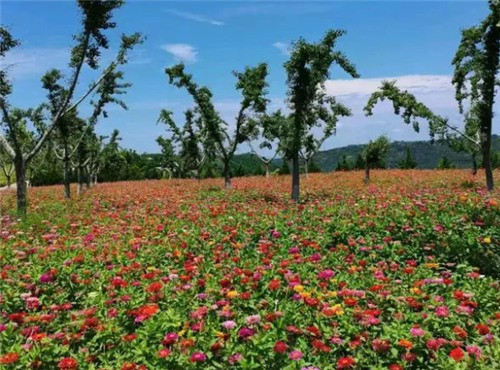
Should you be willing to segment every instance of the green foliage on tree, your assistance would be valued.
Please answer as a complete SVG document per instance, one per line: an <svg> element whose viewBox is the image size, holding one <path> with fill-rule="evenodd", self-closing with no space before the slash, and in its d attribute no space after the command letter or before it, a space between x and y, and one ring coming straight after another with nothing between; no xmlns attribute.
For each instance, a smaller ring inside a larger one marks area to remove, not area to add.
<svg viewBox="0 0 500 370"><path fill-rule="evenodd" d="M350 116L350 110L336 101L334 97L326 95L324 83L330 76L331 66L335 64L347 73L353 77L358 77L358 73L353 65L342 52L335 50L338 39L346 32L341 30L329 30L319 43L310 43L301 38L294 43L291 50L290 59L284 64L287 75L288 94L288 102L291 113L291 117L286 128L282 132L280 140L284 155L288 159L292 161L292 184L291 199L299 201L300 181L300 151L305 150L304 157L311 158L327 137L331 136L335 131L339 116ZM315 139L312 133L311 128L323 126L323 136L319 139Z"/></svg>
<svg viewBox="0 0 500 370"><path fill-rule="evenodd" d="M43 86L48 92L48 101L35 108L24 110L12 108L8 102L8 98L12 91L12 86L5 71L0 72L0 107L4 134L0 134L0 144L13 161L15 166L17 189L17 205L19 216L27 213L27 198L26 171L29 164L40 151L55 129L62 126L61 120L67 115L76 110L78 106L92 94L96 97L90 102L94 107L93 119L97 120L100 115L107 116L104 108L108 103L117 102L115 95L124 86L119 83L123 73L116 69L127 62L127 53L142 40L141 35L136 33L129 36L123 35L121 39L121 44L115 59L103 70L100 77L88 87L82 95L75 99L74 95L84 66L94 70L98 69L102 50L109 48L109 41L104 32L117 26L112 20L114 11L123 5L123 1L119 0L100 1L96 0L91 1L79 0L77 3L82 16L80 32L74 37L75 45L72 49L69 66L71 70L70 76L63 82L61 73L57 71L50 71L42 80ZM19 44L3 25L0 29L0 57L5 57L6 53ZM21 128L26 122L30 122L29 127L33 126L42 133L35 138L32 145L26 147L20 138Z"/></svg>
<svg viewBox="0 0 500 370"><path fill-rule="evenodd" d="M370 180L370 169L375 168L385 168L385 158L389 149L389 141L386 136L381 136L375 140L368 143L364 149L362 155L364 159L365 165L365 183L368 184Z"/></svg>
<svg viewBox="0 0 500 370"><path fill-rule="evenodd" d="M487 189L492 190L494 186L490 160L493 108L498 82L497 76L499 68L500 48L500 2L489 0L490 13L480 25L466 29L462 31L462 38L452 63L454 67L453 83L456 89L456 97L460 110L463 114L463 102L468 100L470 107L464 118L465 126L464 130L460 130L449 123L447 118L436 114L407 91L401 91L395 86L395 82L384 81L378 91L372 94L365 107L366 115L372 115L374 107L378 102L387 99L392 102L395 114L400 115L407 124L412 123L415 130L419 130L419 119L428 122L431 137L436 136L468 151L472 154L481 150L485 169Z"/></svg>
<svg viewBox="0 0 500 370"><path fill-rule="evenodd" d="M404 159L401 162L400 160L399 167L401 169L412 169L416 168L418 164L417 163L414 158L409 147L408 149L407 147L406 152Z"/></svg>
<svg viewBox="0 0 500 370"><path fill-rule="evenodd" d="M184 72L184 65L180 64L166 69L165 71L169 78L169 83L179 88L185 88L194 100L197 112L201 117L202 132L205 139L210 145L214 147L223 165L223 173L226 188L231 188L231 181L230 164L239 144L256 137L258 120L254 118L265 113L266 107L268 101L266 97L268 85L266 79L268 72L266 63L262 63L254 67L246 67L243 72L232 72L236 78L236 89L241 92L240 107L235 122L235 130L231 138L227 130L228 126L216 110L212 102L212 94L207 87L200 87L192 80L192 76Z"/></svg>
<svg viewBox="0 0 500 370"><path fill-rule="evenodd" d="M451 169L455 168L455 167L448 157L444 156L443 156L438 163L437 168L438 169L442 170L443 169Z"/></svg>
<svg viewBox="0 0 500 370"><path fill-rule="evenodd" d="M352 169L351 163L349 162L348 158L344 153L340 158L336 168L335 170L338 171L348 171Z"/></svg>

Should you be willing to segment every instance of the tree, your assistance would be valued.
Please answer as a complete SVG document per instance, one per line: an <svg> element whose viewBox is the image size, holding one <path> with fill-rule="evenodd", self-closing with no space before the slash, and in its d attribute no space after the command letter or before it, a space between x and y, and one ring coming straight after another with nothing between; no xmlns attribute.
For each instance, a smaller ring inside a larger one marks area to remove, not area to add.
<svg viewBox="0 0 500 370"><path fill-rule="evenodd" d="M416 168L418 164L413 157L411 152L409 147L408 149L407 147L405 157L401 162L400 160L399 167L401 169L412 169Z"/></svg>
<svg viewBox="0 0 500 370"><path fill-rule="evenodd" d="M300 151L304 148L310 153L317 151L326 138L334 133L339 116L349 115L350 111L344 106L339 103L331 96L326 95L324 84L329 77L330 67L335 63L353 77L359 77L355 68L342 52L335 51L337 39L342 36L345 32L341 30L330 30L319 43L308 43L303 38L295 42L292 48L290 58L284 66L287 73L288 97L289 107L292 113L290 123L285 129L280 140L286 158L292 161L292 184L291 199L299 201L300 183ZM324 123L323 136L320 140L311 139L312 135L311 129L322 125Z"/></svg>
<svg viewBox="0 0 500 370"><path fill-rule="evenodd" d="M354 164L353 169L360 170L364 169L365 165L365 162L362 153L358 153L355 160Z"/></svg>
<svg viewBox="0 0 500 370"><path fill-rule="evenodd" d="M374 107L379 100L387 99L392 101L395 114L401 115L405 123L413 123L414 130L418 131L420 118L428 122L431 138L437 135L443 140L451 141L456 140L466 141L474 151L481 151L485 172L487 189L491 191L494 187L490 156L493 109L496 93L496 87L500 85L498 78L500 47L500 2L489 0L490 14L477 26L462 30L462 38L452 63L454 67L454 73L452 81L456 89L456 96L459 106L460 112L463 113L463 103L467 100L470 106L469 111L465 116L465 127L462 131L449 123L447 118L436 114L407 91L401 91L395 86L395 82L384 81L379 91L373 93L365 107L366 115L371 115Z"/></svg>
<svg viewBox="0 0 500 370"><path fill-rule="evenodd" d="M165 157L166 165L176 168L180 173L180 177L183 177L190 173L194 172L196 178L201 179L201 170L207 160L215 158L215 150L211 140L203 133L203 122L200 116L196 116L194 111L190 109L185 112L185 123L182 130L178 127L172 117L173 112L166 110L162 110L158 122L162 122L167 125L167 129L172 135L171 139L165 139L160 136L157 140L158 144L162 147L162 153ZM175 153L174 143L178 146L178 154ZM170 144L165 140L171 140Z"/></svg>
<svg viewBox="0 0 500 370"><path fill-rule="evenodd" d="M452 164L452 163L447 156L443 156L440 160L437 165L437 169L451 169L456 167Z"/></svg>
<svg viewBox="0 0 500 370"><path fill-rule="evenodd" d="M178 170L179 177L182 177L183 173L183 167L178 162L178 157L175 152L174 146L171 139L166 139L161 136L159 136L156 141L161 148L162 159L161 160L161 164L158 168L162 173L167 172L170 180L172 178L174 171Z"/></svg>
<svg viewBox="0 0 500 370"><path fill-rule="evenodd" d="M259 145L259 149L266 149L272 151L272 154L268 156L260 155L250 140L249 143L252 153L263 163L265 170L265 176L270 177L270 165L277 155L283 152L280 141L280 137L284 136L283 130L286 129L290 117L283 114L280 109L271 114L267 114L262 116L259 123L254 126L261 130L260 136L261 136L263 140Z"/></svg>
<svg viewBox="0 0 500 370"><path fill-rule="evenodd" d="M385 136L381 136L375 140L368 143L365 147L362 154L364 159L365 165L365 182L367 185L370 181L370 169L377 167L384 167L384 160L387 153L389 149L389 141Z"/></svg>
<svg viewBox="0 0 500 370"><path fill-rule="evenodd" d="M246 67L243 72L232 72L237 79L236 89L241 91L242 97L236 120L235 130L232 137L227 132L227 123L222 119L212 103L212 94L207 87L200 87L192 80L192 76L184 72L184 65L180 64L166 69L165 71L169 78L169 83L179 88L185 88L192 97L196 105L197 110L202 117L203 133L215 148L223 165L223 173L226 188L231 188L231 182L230 163L236 151L238 145L256 136L256 125L257 121L251 117L265 113L267 102L266 95L268 86L266 79L268 72L266 63L262 63L255 67Z"/></svg>
<svg viewBox="0 0 500 370"><path fill-rule="evenodd" d="M342 154L337 164L336 171L349 171L351 168L351 166L346 155L344 154Z"/></svg>
<svg viewBox="0 0 500 370"><path fill-rule="evenodd" d="M117 71L117 67L127 62L127 53L133 46L141 41L141 37L138 33L130 36L123 35L120 47L116 57L103 71L100 77L88 87L82 96L74 100L74 93L80 79L83 66L86 65L92 69L98 69L101 50L109 48L109 42L103 31L114 28L116 24L112 21L112 12L123 4L123 0L97 1L78 0L78 5L82 14L82 31L74 37L76 44L72 49L70 62L71 74L64 88L49 89L49 93L60 94L53 99L49 98L49 103L40 105L39 108L24 110L16 117L8 102L8 98L12 91L12 86L4 69L0 74L0 108L2 112L2 122L6 136L0 134L0 144L14 162L16 174L17 190L17 208L19 216L25 215L27 210L26 169L30 162L40 151L62 118L74 110L90 95L98 88L109 97L109 92L115 89L117 80L121 77L121 73ZM36 126L43 126L43 133L36 138L34 146L26 149L18 139L19 128L25 121L29 121ZM0 27L0 57L5 57L6 53L19 44L4 27ZM57 102L57 106L51 107L50 102ZM44 114L45 109L49 111L47 119Z"/></svg>

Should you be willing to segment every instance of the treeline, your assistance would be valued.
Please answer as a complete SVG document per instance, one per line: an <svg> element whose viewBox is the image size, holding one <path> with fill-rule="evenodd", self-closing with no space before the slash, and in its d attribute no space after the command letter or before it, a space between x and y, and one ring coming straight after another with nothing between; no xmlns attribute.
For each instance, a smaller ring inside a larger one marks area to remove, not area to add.
<svg viewBox="0 0 500 370"><path fill-rule="evenodd" d="M281 173L291 172L291 200L300 201L300 174L320 169L315 158L326 140L337 133L338 121L352 115L351 109L326 91L325 84L331 77L332 68L354 79L360 77L356 67L338 47L339 40L347 34L344 30L330 29L316 43L300 38L291 44L288 59L283 65L286 76L286 94L287 112L268 110L268 64L261 63L233 72L235 88L241 98L231 131L214 103L214 97L210 87L199 85L182 63L165 68L166 84L183 91L193 100L192 108L185 111L183 123L173 121L173 112L165 110L160 111L158 121L165 125L168 134L156 138L161 150L161 156L145 156L119 147L119 134L116 130L110 137L98 136L95 129L100 120L107 117L109 104L115 104L127 110L127 105L121 98L132 86L124 80L122 66L128 63L128 53L145 38L139 32L122 36L114 59L102 67L101 53L110 48L107 32L118 27L113 18L114 12L124 4L124 0L77 0L81 16L80 32L73 36L74 43L69 60L69 75L53 68L42 76L41 83L47 98L37 106L27 109L13 107L9 101L14 87L9 79L8 69L0 69L0 149L1 163L15 173L18 214L22 216L27 212L27 184L40 182L44 179L63 180L65 198L71 198L70 183L76 179L78 193L100 181L164 177L199 178L222 175L226 189L231 188L231 177L248 173L248 169L237 161L236 153L243 143L248 143L261 165L255 168L268 176L272 173L275 158L282 158ZM400 90L394 81L383 81L379 89L370 96L364 108L366 116L371 116L380 101L387 100L393 105L394 113L417 132L421 124L427 123L431 138L447 143L456 151L469 154L476 169L479 157L484 165L487 190L494 188L491 157L493 108L497 91L500 53L500 2L489 0L489 13L478 25L462 31L461 40L451 63L454 69L452 81L459 110L464 121L454 124L446 117L436 114L409 92ZM385 165L390 146L388 139L383 136L368 143L355 159L354 166L365 169L365 183L370 182L370 169ZM20 44L5 26L0 26L0 59ZM100 70L100 76L86 88L81 86L82 75L89 70ZM90 104L90 115L83 117L78 110L82 104ZM408 157L407 167L414 166ZM441 167L450 166L444 159Z"/></svg>

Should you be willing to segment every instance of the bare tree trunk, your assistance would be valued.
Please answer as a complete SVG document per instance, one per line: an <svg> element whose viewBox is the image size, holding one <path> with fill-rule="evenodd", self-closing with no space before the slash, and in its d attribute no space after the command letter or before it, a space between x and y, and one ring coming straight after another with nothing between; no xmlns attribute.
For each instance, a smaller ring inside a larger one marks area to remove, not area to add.
<svg viewBox="0 0 500 370"><path fill-rule="evenodd" d="M26 164L24 158L17 158L20 156L16 156L15 161L16 180L17 190L17 212L18 216L22 217L26 215L27 211L27 194L26 171Z"/></svg>
<svg viewBox="0 0 500 370"><path fill-rule="evenodd" d="M265 177L268 178L270 177L270 163L265 163Z"/></svg>
<svg viewBox="0 0 500 370"><path fill-rule="evenodd" d="M64 155L63 172L64 192L65 199L66 198L71 198L70 181L70 162L66 151Z"/></svg>
<svg viewBox="0 0 500 370"><path fill-rule="evenodd" d="M309 160L305 159L304 170L306 179L307 177L308 179L308 161Z"/></svg>
<svg viewBox="0 0 500 370"><path fill-rule="evenodd" d="M494 183L492 170L491 163L490 152L489 148L491 144L491 138L490 138L488 139L487 140L488 144L484 146L486 146L487 150L483 150L483 163L485 171L486 179L486 186L488 191L492 191L494 188Z"/></svg>
<svg viewBox="0 0 500 370"><path fill-rule="evenodd" d="M300 171L299 154L300 153L296 152L293 157L292 160L292 188L291 199L297 202L299 201L300 189Z"/></svg>
<svg viewBox="0 0 500 370"><path fill-rule="evenodd" d="M96 184L97 186L98 180L97 174L94 175L93 183L94 187Z"/></svg>
<svg viewBox="0 0 500 370"><path fill-rule="evenodd" d="M477 168L478 168L477 164L476 155L474 154L472 154L472 175L474 175L474 177L477 173Z"/></svg>
<svg viewBox="0 0 500 370"><path fill-rule="evenodd" d="M370 180L370 167L367 162L367 164L365 166L365 184L369 184Z"/></svg>
<svg viewBox="0 0 500 370"><path fill-rule="evenodd" d="M231 189L232 186L230 172L229 163L226 161L224 164L223 175L224 173L225 188L227 189Z"/></svg>
<svg viewBox="0 0 500 370"><path fill-rule="evenodd" d="M7 184L7 188L10 188L11 186L11 175L9 174L7 175L6 176Z"/></svg>
<svg viewBox="0 0 500 370"><path fill-rule="evenodd" d="M82 182L82 173L81 166L78 166L77 169L77 193L79 196L82 192L82 187L83 189Z"/></svg>

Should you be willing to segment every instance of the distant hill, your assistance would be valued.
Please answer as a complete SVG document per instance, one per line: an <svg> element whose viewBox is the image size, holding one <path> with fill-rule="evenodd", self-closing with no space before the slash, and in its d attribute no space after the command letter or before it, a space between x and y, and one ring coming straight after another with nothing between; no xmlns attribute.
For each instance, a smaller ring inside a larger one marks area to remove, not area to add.
<svg viewBox="0 0 500 370"><path fill-rule="evenodd" d="M397 168L399 163L404 157L406 153L406 149L409 148L413 156L418 164L417 168L424 169L433 169L437 167L438 162L443 156L447 156L454 165L458 168L471 168L471 157L466 153L458 153L454 151L446 144L435 143L433 144L429 141L395 141L390 143L390 149L387 158L386 164L388 168ZM322 171L331 171L335 169L340 158L344 154L354 161L356 157L363 149L366 145L350 145L344 147L336 148L318 152L314 159L315 163L320 167ZM252 171L258 167L260 163L258 159L250 153L235 156L234 163ZM500 135L492 135L492 150L500 152ZM273 163L273 168L279 167L282 163L282 159L276 159Z"/></svg>

